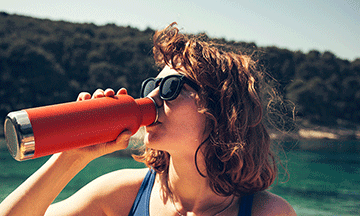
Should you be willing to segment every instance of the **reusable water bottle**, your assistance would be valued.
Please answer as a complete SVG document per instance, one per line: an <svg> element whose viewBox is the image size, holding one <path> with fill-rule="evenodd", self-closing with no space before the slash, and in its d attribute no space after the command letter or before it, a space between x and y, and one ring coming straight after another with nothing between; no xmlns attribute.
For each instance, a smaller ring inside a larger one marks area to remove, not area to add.
<svg viewBox="0 0 360 216"><path fill-rule="evenodd" d="M79 101L22 110L9 113L5 119L4 128L6 142L10 153L15 159L19 161L36 158L68 150L107 142L115 140L120 133L125 129L130 130L134 135L140 126L148 126L157 120L157 110L155 102L152 98L148 97L147 98L135 99L128 95L117 95L113 97L106 97L89 100Z"/></svg>

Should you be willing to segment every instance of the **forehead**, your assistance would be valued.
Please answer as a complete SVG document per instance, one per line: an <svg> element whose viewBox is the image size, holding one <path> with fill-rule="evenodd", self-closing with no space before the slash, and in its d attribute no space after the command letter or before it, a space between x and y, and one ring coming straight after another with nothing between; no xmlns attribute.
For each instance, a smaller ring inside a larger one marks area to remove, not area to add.
<svg viewBox="0 0 360 216"><path fill-rule="evenodd" d="M160 78L165 77L169 75L179 74L183 74L184 73L179 73L179 71L172 68L167 65L163 68L163 69L157 76L157 78Z"/></svg>

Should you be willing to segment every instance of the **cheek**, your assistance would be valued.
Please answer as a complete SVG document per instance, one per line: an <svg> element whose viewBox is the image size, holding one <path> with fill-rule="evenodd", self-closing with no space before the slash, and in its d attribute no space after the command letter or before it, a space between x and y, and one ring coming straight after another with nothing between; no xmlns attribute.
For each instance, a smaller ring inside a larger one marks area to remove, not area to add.
<svg viewBox="0 0 360 216"><path fill-rule="evenodd" d="M183 109L178 111L172 118L169 118L173 126L172 128L172 132L180 139L186 139L188 138L193 140L196 139L201 138L204 132L205 128L205 115L201 114L197 112L196 107L195 108L191 107L187 108L186 107Z"/></svg>
<svg viewBox="0 0 360 216"><path fill-rule="evenodd" d="M153 128L149 128L145 135L144 143L147 147L154 148L160 150L171 151L171 149L175 149L179 150L177 146L181 146L183 150L183 146L187 146L186 150L190 150L196 147L202 142L204 138L204 134L206 118L204 114L198 113L196 105L193 103L188 103L183 100L180 106L178 103L164 103L162 115L161 119L162 123Z"/></svg>

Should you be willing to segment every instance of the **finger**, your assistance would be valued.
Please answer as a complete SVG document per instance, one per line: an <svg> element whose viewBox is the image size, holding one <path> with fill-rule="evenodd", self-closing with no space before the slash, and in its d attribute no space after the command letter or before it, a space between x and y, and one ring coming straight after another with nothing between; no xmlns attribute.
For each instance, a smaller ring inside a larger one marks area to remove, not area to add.
<svg viewBox="0 0 360 216"><path fill-rule="evenodd" d="M97 89L93 94L92 98L100 98L106 96L104 94L104 90L100 89Z"/></svg>
<svg viewBox="0 0 360 216"><path fill-rule="evenodd" d="M82 92L80 93L79 94L77 100L77 101L81 101L91 99L91 97L90 93L86 92Z"/></svg>
<svg viewBox="0 0 360 216"><path fill-rule="evenodd" d="M104 95L107 97L113 97L115 94L114 90L109 88L105 90Z"/></svg>
<svg viewBox="0 0 360 216"><path fill-rule="evenodd" d="M127 95L128 94L126 89L125 88L121 88L117 93L117 95L124 94L122 95Z"/></svg>

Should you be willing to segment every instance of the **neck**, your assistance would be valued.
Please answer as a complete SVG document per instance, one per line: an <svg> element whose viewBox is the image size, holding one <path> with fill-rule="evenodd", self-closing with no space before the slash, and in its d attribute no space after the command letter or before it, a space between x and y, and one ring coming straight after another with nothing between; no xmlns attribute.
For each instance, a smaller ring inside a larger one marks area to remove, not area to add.
<svg viewBox="0 0 360 216"><path fill-rule="evenodd" d="M168 190L171 190L166 193L170 196L170 201L174 202L174 205L178 211L183 213L188 212L194 212L210 214L213 212L217 213L232 202L233 197L226 197L215 194L208 185L207 179L201 176L196 168L194 155L184 158L184 154L177 157L175 155L170 158L169 170L167 178L163 182L167 181ZM197 164L202 174L206 175L203 159L199 152Z"/></svg>
<svg viewBox="0 0 360 216"><path fill-rule="evenodd" d="M173 193L185 200L193 201L196 200L199 194L209 194L213 195L212 191L208 185L207 178L202 177L196 168L194 156L190 156L193 158L184 159L184 156L179 157L179 158L171 156L170 161L169 167L168 184L171 191ZM199 170L205 175L205 170L203 164L198 160L197 165L198 163Z"/></svg>

